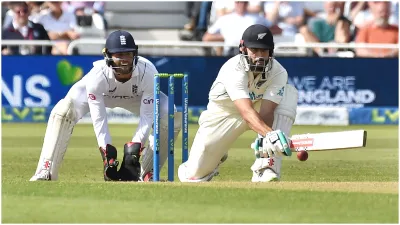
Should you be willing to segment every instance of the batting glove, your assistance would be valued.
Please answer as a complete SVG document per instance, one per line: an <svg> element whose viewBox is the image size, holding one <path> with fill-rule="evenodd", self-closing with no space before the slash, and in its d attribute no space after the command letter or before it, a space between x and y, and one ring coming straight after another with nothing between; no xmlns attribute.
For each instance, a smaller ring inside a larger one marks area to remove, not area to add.
<svg viewBox="0 0 400 225"><path fill-rule="evenodd" d="M251 147L255 152L256 158L267 158L275 156L291 156L292 153L289 144L290 141L283 132L279 130L275 130L268 133L264 137L260 134L251 145Z"/></svg>

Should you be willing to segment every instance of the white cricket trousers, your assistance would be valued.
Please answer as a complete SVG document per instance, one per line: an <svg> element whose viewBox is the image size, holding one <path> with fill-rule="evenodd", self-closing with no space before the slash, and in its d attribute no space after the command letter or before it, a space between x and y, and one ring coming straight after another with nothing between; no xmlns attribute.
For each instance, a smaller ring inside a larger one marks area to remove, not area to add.
<svg viewBox="0 0 400 225"><path fill-rule="evenodd" d="M201 115L199 119L199 125L200 125L191 148L188 160L179 168L183 171L185 178L180 178L181 181L186 179L193 180L201 180L212 173L218 166L222 157L226 154L236 140L245 132L250 129L247 123L242 117L239 112L221 112L219 113L206 110ZM293 117L292 123L283 127L287 127L282 131L289 133L296 113L297 103L297 90L291 85L286 85L285 96L281 103L276 108L275 113L280 112L285 109L289 109L292 119ZM253 105L255 110L259 112L262 100ZM274 123L278 124L281 122L275 120L277 120L279 116L275 114ZM252 154L250 150L250 142L249 145L249 154ZM275 129L281 129L279 125Z"/></svg>

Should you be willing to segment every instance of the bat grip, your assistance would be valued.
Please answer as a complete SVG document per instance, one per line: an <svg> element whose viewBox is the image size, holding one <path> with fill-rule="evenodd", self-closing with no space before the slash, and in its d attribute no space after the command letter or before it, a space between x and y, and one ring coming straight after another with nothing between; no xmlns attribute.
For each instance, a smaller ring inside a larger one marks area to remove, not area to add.
<svg viewBox="0 0 400 225"><path fill-rule="evenodd" d="M282 133L278 133L279 139L280 139L284 149L284 151L287 156L291 156L292 154L292 150L290 149L290 145L287 140L286 138Z"/></svg>

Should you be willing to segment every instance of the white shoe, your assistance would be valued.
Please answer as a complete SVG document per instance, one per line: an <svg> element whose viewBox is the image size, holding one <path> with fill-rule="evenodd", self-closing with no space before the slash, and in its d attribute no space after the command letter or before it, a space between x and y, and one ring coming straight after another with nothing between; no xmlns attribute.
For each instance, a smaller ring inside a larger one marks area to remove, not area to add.
<svg viewBox="0 0 400 225"><path fill-rule="evenodd" d="M279 179L277 174L270 168L267 168L263 170L258 172L253 172L252 182L263 182L278 181Z"/></svg>
<svg viewBox="0 0 400 225"><path fill-rule="evenodd" d="M50 172L47 170L41 170L39 173L34 175L29 181L37 181L41 180L50 181L51 179Z"/></svg>

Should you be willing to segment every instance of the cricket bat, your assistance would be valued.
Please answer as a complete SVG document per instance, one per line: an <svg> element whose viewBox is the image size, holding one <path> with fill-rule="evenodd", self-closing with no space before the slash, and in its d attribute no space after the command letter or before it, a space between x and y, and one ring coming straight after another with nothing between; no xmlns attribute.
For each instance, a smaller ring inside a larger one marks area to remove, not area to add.
<svg viewBox="0 0 400 225"><path fill-rule="evenodd" d="M290 147L292 152L301 151L314 151L333 150L337 150L353 148L360 148L366 146L367 131L363 130L353 130L349 131L329 132L322 133L306 134L301 134L293 135L290 139Z"/></svg>

